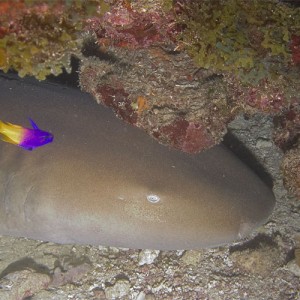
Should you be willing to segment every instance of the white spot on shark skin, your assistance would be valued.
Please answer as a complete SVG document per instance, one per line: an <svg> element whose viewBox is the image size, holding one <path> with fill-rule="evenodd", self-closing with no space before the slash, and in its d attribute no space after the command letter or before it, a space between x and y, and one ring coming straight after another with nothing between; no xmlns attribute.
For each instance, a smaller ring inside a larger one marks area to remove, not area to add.
<svg viewBox="0 0 300 300"><path fill-rule="evenodd" d="M158 195L154 194L150 194L148 195L147 196L147 200L152 203L156 203L160 201L160 197Z"/></svg>

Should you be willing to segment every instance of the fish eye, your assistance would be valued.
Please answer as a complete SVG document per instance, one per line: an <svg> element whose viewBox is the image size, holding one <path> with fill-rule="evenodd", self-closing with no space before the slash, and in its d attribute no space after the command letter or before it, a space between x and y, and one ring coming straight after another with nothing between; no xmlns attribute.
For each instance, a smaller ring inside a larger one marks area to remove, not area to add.
<svg viewBox="0 0 300 300"><path fill-rule="evenodd" d="M51 133L47 133L49 134L46 134L42 136L41 135L42 141L47 141L53 138L53 135Z"/></svg>

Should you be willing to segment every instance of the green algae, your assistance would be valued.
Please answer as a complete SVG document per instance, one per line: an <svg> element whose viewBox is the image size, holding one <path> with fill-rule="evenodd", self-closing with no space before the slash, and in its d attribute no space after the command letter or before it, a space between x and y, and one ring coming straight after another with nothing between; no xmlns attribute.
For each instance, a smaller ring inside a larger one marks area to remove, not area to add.
<svg viewBox="0 0 300 300"><path fill-rule="evenodd" d="M185 28L180 36L179 40L200 67L214 70L221 73L226 72L235 73L244 83L257 83L262 79L268 77L272 78L280 75L280 70L288 66L291 61L291 52L289 48L289 44L292 35L300 32L300 9L291 7L274 0L263 1L259 0L248 1L244 0L204 0L186 2L177 18L177 22Z"/></svg>
<svg viewBox="0 0 300 300"><path fill-rule="evenodd" d="M17 70L20 76L30 75L35 77L40 80L44 80L49 74L58 75L65 69L67 72L71 72L70 59L72 55L81 56L82 38L81 33L84 27L85 20L89 17L105 12L108 8L104 1L80 1L76 0L58 1L38 1L26 0L24 4L20 1L14 1L19 4L18 11L14 10L14 4L10 4L9 8L6 12L1 14L0 19L4 34L0 35L0 69L6 72L10 69Z"/></svg>
<svg viewBox="0 0 300 300"><path fill-rule="evenodd" d="M191 1L183 0L174 2L180 3L180 12L176 17L176 22L182 25L183 31L177 35L177 42L182 44L200 67L213 70L218 73L231 72L238 76L242 82L256 84L262 79L267 77L272 79L280 75L282 70L288 67L291 60L291 52L289 48L291 37L300 33L300 9L291 7L276 0L263 1L259 0L248 1L244 0L211 0ZM6 71L12 68L18 71L21 76L32 75L41 80L50 74L58 75L65 69L70 72L70 57L74 55L81 57L81 50L83 41L82 34L86 20L92 16L102 14L109 10L110 6L103 0L82 1L78 0L49 0L45 1L29 0L14 0L12 6L18 5L18 10L15 9L13 16L8 12L0 12L0 69ZM167 0L162 0L162 7L167 11L171 10L174 1ZM49 7L48 11L43 11L42 4Z"/></svg>

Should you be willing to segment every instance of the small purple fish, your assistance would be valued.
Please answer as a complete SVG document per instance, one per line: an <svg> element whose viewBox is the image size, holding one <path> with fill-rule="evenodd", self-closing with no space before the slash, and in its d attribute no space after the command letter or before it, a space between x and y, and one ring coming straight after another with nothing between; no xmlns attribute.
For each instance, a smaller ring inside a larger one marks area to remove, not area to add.
<svg viewBox="0 0 300 300"><path fill-rule="evenodd" d="M51 133L44 131L40 130L33 120L29 119L31 124L32 128L25 128L21 126L13 124L6 122L0 121L0 139L6 142L11 143L18 146L30 151L36 148L52 142L54 137Z"/></svg>

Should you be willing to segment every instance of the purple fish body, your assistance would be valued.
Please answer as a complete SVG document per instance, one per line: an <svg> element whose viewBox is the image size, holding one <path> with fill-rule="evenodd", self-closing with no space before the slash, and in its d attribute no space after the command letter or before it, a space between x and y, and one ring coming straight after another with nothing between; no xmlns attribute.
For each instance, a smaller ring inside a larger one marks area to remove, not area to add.
<svg viewBox="0 0 300 300"><path fill-rule="evenodd" d="M54 137L50 132L44 131L38 128L37 124L33 120L29 119L31 124L32 128L27 128L17 125L0 121L0 135L2 140L16 145L30 151L36 148L47 144L52 142Z"/></svg>

